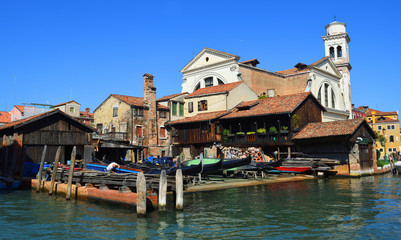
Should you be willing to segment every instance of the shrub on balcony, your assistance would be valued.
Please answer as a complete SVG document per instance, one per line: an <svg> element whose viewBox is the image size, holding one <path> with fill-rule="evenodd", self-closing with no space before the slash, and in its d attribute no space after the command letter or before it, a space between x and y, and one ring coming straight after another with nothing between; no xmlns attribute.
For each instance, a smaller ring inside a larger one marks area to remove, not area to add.
<svg viewBox="0 0 401 240"><path fill-rule="evenodd" d="M230 133L229 129L224 129L223 131L223 135L226 136L230 135Z"/></svg>
<svg viewBox="0 0 401 240"><path fill-rule="evenodd" d="M243 132L237 132L236 135L239 136L244 136L246 134Z"/></svg>
<svg viewBox="0 0 401 240"><path fill-rule="evenodd" d="M276 133L277 131L276 127L273 126L269 128L269 133Z"/></svg>
<svg viewBox="0 0 401 240"><path fill-rule="evenodd" d="M258 130L257 128L257 133L260 134L265 134L266 133L266 129L264 128L259 128Z"/></svg>
<svg viewBox="0 0 401 240"><path fill-rule="evenodd" d="M247 135L254 135L256 133L254 132L247 132Z"/></svg>
<svg viewBox="0 0 401 240"><path fill-rule="evenodd" d="M283 132L287 132L288 130L288 126L282 126L280 131Z"/></svg>

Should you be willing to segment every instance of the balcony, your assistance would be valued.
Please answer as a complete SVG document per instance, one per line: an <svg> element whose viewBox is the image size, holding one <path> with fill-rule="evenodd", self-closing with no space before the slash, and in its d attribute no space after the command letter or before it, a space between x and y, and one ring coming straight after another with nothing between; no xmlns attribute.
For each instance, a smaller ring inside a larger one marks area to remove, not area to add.
<svg viewBox="0 0 401 240"><path fill-rule="evenodd" d="M223 145L242 146L264 146L287 145L292 145L291 139L293 134L289 132L281 132L279 133L266 133L262 134L258 133L252 134L246 135L248 134L240 134L242 135L232 134L223 136L222 141Z"/></svg>
<svg viewBox="0 0 401 240"><path fill-rule="evenodd" d="M92 134L92 139L99 139L106 141L129 141L129 138L128 133L124 132L112 132L99 134L99 133L96 132Z"/></svg>

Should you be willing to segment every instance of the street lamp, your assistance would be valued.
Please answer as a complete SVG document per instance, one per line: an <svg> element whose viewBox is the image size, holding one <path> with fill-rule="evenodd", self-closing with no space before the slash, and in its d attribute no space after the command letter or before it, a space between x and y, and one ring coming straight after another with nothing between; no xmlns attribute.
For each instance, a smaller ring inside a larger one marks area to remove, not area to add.
<svg viewBox="0 0 401 240"><path fill-rule="evenodd" d="M385 157L384 155L385 163L387 163L387 159L386 146L386 137L385 132L386 130L383 126L382 133L383 131L384 141L384 149Z"/></svg>

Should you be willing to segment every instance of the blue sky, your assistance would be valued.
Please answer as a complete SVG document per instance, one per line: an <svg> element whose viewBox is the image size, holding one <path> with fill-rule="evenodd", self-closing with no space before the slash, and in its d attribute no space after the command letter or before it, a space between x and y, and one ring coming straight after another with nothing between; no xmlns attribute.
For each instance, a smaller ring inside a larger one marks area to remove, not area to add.
<svg viewBox="0 0 401 240"><path fill-rule="evenodd" d="M57 104L73 100L81 104L82 109L89 107L92 111L112 93L143 97L143 73L149 73L155 76L154 82L158 97L181 92L182 75L180 71L204 46L240 56L242 61L256 58L262 63L258 66L273 72L290 68L299 62L310 64L324 56L324 44L321 37L325 34L325 27L336 16L338 21L347 23L347 31L351 39L350 50L352 100L356 106L365 105L384 111L401 110L400 100L401 74L398 58L401 54L401 1L216 1L105 1L95 0L41 1L1 0L0 5L0 78L1 84L0 111L10 111L13 105L25 103L42 103Z"/></svg>

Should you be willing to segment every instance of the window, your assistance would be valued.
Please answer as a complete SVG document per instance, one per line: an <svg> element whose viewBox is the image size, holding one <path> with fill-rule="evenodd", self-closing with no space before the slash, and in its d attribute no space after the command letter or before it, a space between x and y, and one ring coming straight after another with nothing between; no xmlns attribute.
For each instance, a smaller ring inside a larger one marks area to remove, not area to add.
<svg viewBox="0 0 401 240"><path fill-rule="evenodd" d="M165 127L160 127L160 138L163 139L167 138L166 130Z"/></svg>
<svg viewBox="0 0 401 240"><path fill-rule="evenodd" d="M342 47L341 46L337 46L337 57L340 58L342 57Z"/></svg>
<svg viewBox="0 0 401 240"><path fill-rule="evenodd" d="M143 130L142 126L136 126L136 137L139 139L143 138Z"/></svg>
<svg viewBox="0 0 401 240"><path fill-rule="evenodd" d="M389 148L388 151L391 152L392 152L392 148Z"/></svg>
<svg viewBox="0 0 401 240"><path fill-rule="evenodd" d="M213 86L213 77L209 77L204 79L205 83L205 87L208 87Z"/></svg>
<svg viewBox="0 0 401 240"><path fill-rule="evenodd" d="M382 152L383 152L383 148L380 148L379 151Z"/></svg>
<svg viewBox="0 0 401 240"><path fill-rule="evenodd" d="M218 82L218 85L223 85L224 83L222 80L218 79L217 78Z"/></svg>
<svg viewBox="0 0 401 240"><path fill-rule="evenodd" d="M321 102L321 87L318 92L318 100L320 104Z"/></svg>
<svg viewBox="0 0 401 240"><path fill-rule="evenodd" d="M159 117L162 118L166 118L167 116L166 112L164 111L159 111Z"/></svg>
<svg viewBox="0 0 401 240"><path fill-rule="evenodd" d="M118 115L118 107L113 107L113 117L117 117Z"/></svg>
<svg viewBox="0 0 401 240"><path fill-rule="evenodd" d="M378 130L382 130L382 126L378 126Z"/></svg>
<svg viewBox="0 0 401 240"><path fill-rule="evenodd" d="M188 102L188 112L191 113L193 112L193 102Z"/></svg>
<svg viewBox="0 0 401 240"><path fill-rule="evenodd" d="M328 89L329 85L328 84L324 84L324 90L325 102L325 106L328 107Z"/></svg>
<svg viewBox="0 0 401 240"><path fill-rule="evenodd" d="M199 88L200 90L200 83L198 83L195 88L194 91L198 90Z"/></svg>
<svg viewBox="0 0 401 240"><path fill-rule="evenodd" d="M184 103L179 103L179 116L184 116Z"/></svg>
<svg viewBox="0 0 401 240"><path fill-rule="evenodd" d="M395 126L393 125L391 125L391 129L395 129Z"/></svg>
<svg viewBox="0 0 401 240"><path fill-rule="evenodd" d="M143 116L143 109L139 108L134 108L134 115L137 116Z"/></svg>
<svg viewBox="0 0 401 240"><path fill-rule="evenodd" d="M101 133L102 133L103 124L102 126L102 124L98 124L97 123L96 128L98 131L96 132Z"/></svg>
<svg viewBox="0 0 401 240"><path fill-rule="evenodd" d="M269 98L276 96L275 95L275 89L268 89L267 92Z"/></svg>
<svg viewBox="0 0 401 240"><path fill-rule="evenodd" d="M371 121L373 119L369 117L368 120Z"/></svg>
<svg viewBox="0 0 401 240"><path fill-rule="evenodd" d="M177 102L173 102L172 105L172 114L173 116L177 116Z"/></svg>
<svg viewBox="0 0 401 240"><path fill-rule="evenodd" d="M390 130L391 128L391 126L389 125L387 125L387 129Z"/></svg>
<svg viewBox="0 0 401 240"><path fill-rule="evenodd" d="M73 113L75 110L75 108L73 107L71 107L69 108L71 113Z"/></svg>
<svg viewBox="0 0 401 240"><path fill-rule="evenodd" d="M389 142L394 142L394 136L392 135L390 135L389 140Z"/></svg>
<svg viewBox="0 0 401 240"><path fill-rule="evenodd" d="M207 110L207 100L201 100L203 101L199 101L198 104L198 111L203 111Z"/></svg>
<svg viewBox="0 0 401 240"><path fill-rule="evenodd" d="M209 131L209 127L208 123L201 123L201 133L208 133Z"/></svg>
<svg viewBox="0 0 401 240"><path fill-rule="evenodd" d="M329 49L329 53L331 58L335 58L334 51L334 47L330 47Z"/></svg>
<svg viewBox="0 0 401 240"><path fill-rule="evenodd" d="M397 152L396 148L393 148L393 152Z"/></svg>
<svg viewBox="0 0 401 240"><path fill-rule="evenodd" d="M334 91L335 90L331 89L331 100L332 108L335 108L335 96Z"/></svg>
<svg viewBox="0 0 401 240"><path fill-rule="evenodd" d="M397 119L397 117L395 116L393 116L393 119Z"/></svg>

